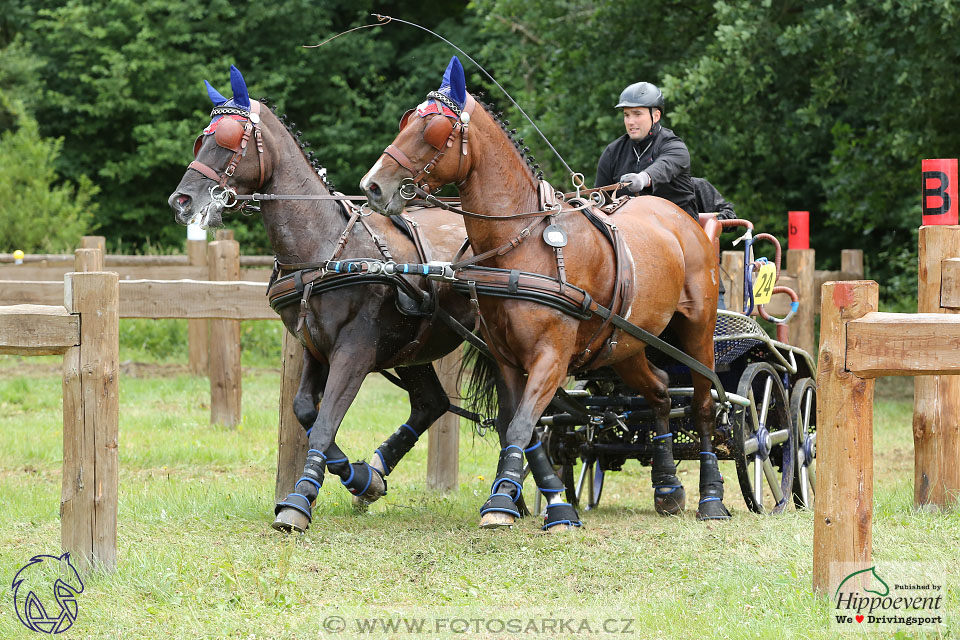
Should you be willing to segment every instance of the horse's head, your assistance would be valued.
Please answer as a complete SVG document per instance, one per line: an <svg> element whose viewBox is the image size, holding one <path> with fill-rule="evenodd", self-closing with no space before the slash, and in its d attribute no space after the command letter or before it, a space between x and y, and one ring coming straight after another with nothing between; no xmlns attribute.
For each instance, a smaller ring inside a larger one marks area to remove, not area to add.
<svg viewBox="0 0 960 640"><path fill-rule="evenodd" d="M60 563L60 579L71 588L78 593L84 592L84 585L77 570L71 562L69 551L58 558Z"/></svg>
<svg viewBox="0 0 960 640"><path fill-rule="evenodd" d="M197 138L194 145L195 160L191 162L178 187L167 201L175 212L177 222L184 225L198 223L204 228L221 225L223 210L239 205L234 195L255 193L270 177L272 166L265 149L270 148L270 134L261 125L261 104L250 99L244 79L236 67L231 66L230 72L233 97L228 100L205 81L208 94L214 105L210 123Z"/></svg>
<svg viewBox="0 0 960 640"><path fill-rule="evenodd" d="M430 92L424 102L404 114L399 122L400 133L362 180L360 185L372 208L385 215L398 215L408 201L416 195L415 186L428 193L450 183L461 183L469 173L471 156L468 152L468 129L476 100L466 92L464 70L455 55L447 67L440 89Z"/></svg>

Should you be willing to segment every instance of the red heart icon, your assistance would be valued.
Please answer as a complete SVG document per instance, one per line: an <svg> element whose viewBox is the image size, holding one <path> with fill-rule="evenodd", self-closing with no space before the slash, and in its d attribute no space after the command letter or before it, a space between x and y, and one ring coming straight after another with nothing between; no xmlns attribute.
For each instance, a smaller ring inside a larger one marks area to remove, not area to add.
<svg viewBox="0 0 960 640"><path fill-rule="evenodd" d="M862 623L864 619L864 616L862 615L859 615L855 616L855 618L858 623Z"/></svg>

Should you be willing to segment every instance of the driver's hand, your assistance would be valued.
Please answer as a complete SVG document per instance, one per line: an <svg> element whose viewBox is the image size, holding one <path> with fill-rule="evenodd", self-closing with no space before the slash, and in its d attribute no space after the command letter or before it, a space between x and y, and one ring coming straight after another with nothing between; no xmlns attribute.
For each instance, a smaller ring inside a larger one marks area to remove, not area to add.
<svg viewBox="0 0 960 640"><path fill-rule="evenodd" d="M628 190L634 193L638 193L649 186L651 183L651 177L645 172L638 173L628 173L621 176L618 182L625 184Z"/></svg>

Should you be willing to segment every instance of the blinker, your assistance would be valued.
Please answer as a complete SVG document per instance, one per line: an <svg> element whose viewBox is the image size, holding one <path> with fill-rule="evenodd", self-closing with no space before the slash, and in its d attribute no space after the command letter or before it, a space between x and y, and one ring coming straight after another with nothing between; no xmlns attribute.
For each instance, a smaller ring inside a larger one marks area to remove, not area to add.
<svg viewBox="0 0 960 640"><path fill-rule="evenodd" d="M415 109L408 109L402 116L399 122L399 130L401 131L405 128L408 123L410 117L415 111Z"/></svg>
<svg viewBox="0 0 960 640"><path fill-rule="evenodd" d="M451 119L445 116L439 115L432 118L423 131L423 137L424 141L439 150L444 146L452 131L453 125Z"/></svg>
<svg viewBox="0 0 960 640"><path fill-rule="evenodd" d="M218 122L214 137L218 146L235 151L239 151L244 131L244 126L237 121L231 118L224 117Z"/></svg>

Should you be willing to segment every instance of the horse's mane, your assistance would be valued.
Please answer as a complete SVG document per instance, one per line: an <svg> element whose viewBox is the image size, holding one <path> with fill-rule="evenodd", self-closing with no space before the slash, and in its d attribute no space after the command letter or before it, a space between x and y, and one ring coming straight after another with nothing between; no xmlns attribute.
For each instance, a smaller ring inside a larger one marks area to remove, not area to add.
<svg viewBox="0 0 960 640"><path fill-rule="evenodd" d="M261 97L258 101L266 107L271 110L281 123L295 140L300 148L301 152L307 161L321 179L324 185L329 192L335 191L335 186L329 178L328 172L314 156L313 151L307 151L307 148L311 146L309 142L302 140L302 131L296 129L296 124L288 121L286 114L277 114L268 97Z"/></svg>
<svg viewBox="0 0 960 640"><path fill-rule="evenodd" d="M477 93L474 97L484 109L491 115L514 145L521 158L525 162L533 177L537 180L541 180L544 177L539 165L528 147L524 146L524 138L514 138L517 132L517 128L509 129L509 120L503 118L503 112L498 110L492 103L488 103L481 101L485 97L483 93Z"/></svg>

